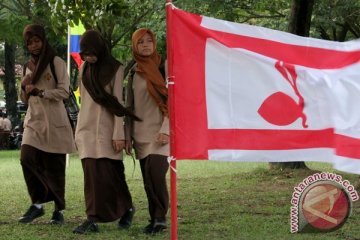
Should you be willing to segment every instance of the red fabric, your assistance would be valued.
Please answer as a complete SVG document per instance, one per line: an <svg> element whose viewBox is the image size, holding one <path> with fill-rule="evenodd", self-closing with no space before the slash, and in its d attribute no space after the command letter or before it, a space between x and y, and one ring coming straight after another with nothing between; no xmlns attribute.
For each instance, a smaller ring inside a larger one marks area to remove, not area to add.
<svg viewBox="0 0 360 240"><path fill-rule="evenodd" d="M71 55L73 59L76 63L78 68L79 69L83 61L82 60L79 53L77 52L72 52Z"/></svg>

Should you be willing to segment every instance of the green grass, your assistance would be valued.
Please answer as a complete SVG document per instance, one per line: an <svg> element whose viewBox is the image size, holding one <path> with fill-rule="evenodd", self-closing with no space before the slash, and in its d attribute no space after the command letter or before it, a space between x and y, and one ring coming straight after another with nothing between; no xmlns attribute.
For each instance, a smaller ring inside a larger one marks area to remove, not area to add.
<svg viewBox="0 0 360 240"><path fill-rule="evenodd" d="M289 211L293 187L313 172L301 170L293 172L279 172L269 171L267 163L239 163L203 161L177 161L178 217L178 239L190 240L215 239L296 239L334 239L359 239L360 231L358 224L360 220L359 202L354 202L352 214L345 225L338 230L330 233L314 234L290 234ZM45 204L46 214L32 224L24 225L17 223L17 219L23 214L30 204L19 161L19 151L0 151L0 239L22 239L26 240L47 239L170 239L170 229L161 235L147 236L141 233L142 229L147 223L148 218L146 197L143 188L139 166L137 161L135 167L131 159L127 158L125 162L128 182L137 210L132 227L127 231L120 231L116 229L116 222L100 224L100 233L79 236L72 233L72 229L82 222L85 218L83 191L83 176L80 160L76 154L70 156L70 164L66 171L67 177L66 195L67 207L65 212L66 224L62 226L52 226L47 224L53 209L53 203ZM307 163L312 170L334 172L331 166L323 163ZM353 184L357 181L358 176L349 174L339 173Z"/></svg>

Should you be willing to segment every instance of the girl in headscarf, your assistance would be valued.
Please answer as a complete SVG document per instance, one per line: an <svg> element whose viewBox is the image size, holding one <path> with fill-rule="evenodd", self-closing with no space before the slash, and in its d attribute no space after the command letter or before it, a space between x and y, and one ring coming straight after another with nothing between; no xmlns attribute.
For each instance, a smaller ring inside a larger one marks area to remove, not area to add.
<svg viewBox="0 0 360 240"><path fill-rule="evenodd" d="M36 218L44 215L44 208L42 204L50 201L54 201L55 207L50 223L55 224L62 224L64 220L61 210L65 209L65 173L66 153L71 153L76 151L72 130L63 101L69 96L69 86L70 82L65 63L60 57L56 56L54 51L47 41L44 28L40 25L32 24L25 27L23 34L25 45L31 57L25 66L24 75L21 82L21 100L29 105L28 106L24 122L24 130L21 149L21 157L20 157L23 173L32 204L26 213L20 218L19 222L24 223L30 223ZM56 81L51 70L50 64L53 64L57 77Z"/></svg>
<svg viewBox="0 0 360 240"><path fill-rule="evenodd" d="M112 55L105 41L98 31L88 30L82 36L80 42L80 54L83 58L84 62L80 70L80 76L81 108L79 113L75 136L77 146L82 164L84 175L84 189L87 220L72 231L81 234L88 232L98 232L98 222L110 222L119 219L118 228L126 228L130 227L133 215L135 210L132 204L132 198L125 177L122 151L125 145L125 140L123 122L123 117L125 114L137 119L134 115L123 107L122 103L123 81L124 67Z"/></svg>
<svg viewBox="0 0 360 240"><path fill-rule="evenodd" d="M145 227L144 232L150 234L160 232L166 228L166 216L168 209L169 199L166 180L166 176L169 165L167 159L169 155L169 124L167 102L168 93L163 75L161 70L161 58L156 48L156 39L154 33L150 30L146 28L141 28L134 32L132 36L132 51L136 64L133 68L134 74L130 74L127 91L127 107L143 120L139 122L130 121L126 120L126 150L127 154L131 154L133 146L135 150L136 158L140 160L140 163L144 186L147 196L150 219L150 223Z"/></svg>

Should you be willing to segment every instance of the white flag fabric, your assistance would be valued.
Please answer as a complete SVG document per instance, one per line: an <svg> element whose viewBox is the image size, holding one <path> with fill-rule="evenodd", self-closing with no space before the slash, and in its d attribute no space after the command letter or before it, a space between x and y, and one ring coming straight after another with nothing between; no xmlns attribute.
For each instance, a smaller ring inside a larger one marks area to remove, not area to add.
<svg viewBox="0 0 360 240"><path fill-rule="evenodd" d="M169 40L168 49L170 77L170 116L172 140L171 147L171 155L177 159L203 159L225 161L268 161L277 162L300 161L320 161L333 163L336 169L353 173L360 173L360 102L360 40L341 43L302 37L287 33L255 26L234 23L192 14L176 9L171 9L168 21Z"/></svg>

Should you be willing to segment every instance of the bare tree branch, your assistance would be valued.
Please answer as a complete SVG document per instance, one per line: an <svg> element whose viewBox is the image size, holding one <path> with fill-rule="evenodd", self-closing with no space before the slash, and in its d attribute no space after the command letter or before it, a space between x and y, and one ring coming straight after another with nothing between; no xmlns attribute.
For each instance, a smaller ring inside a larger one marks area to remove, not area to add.
<svg viewBox="0 0 360 240"><path fill-rule="evenodd" d="M320 33L321 38L326 40L330 40L330 37L327 33L325 29L321 26L317 28L319 29L318 30Z"/></svg>
<svg viewBox="0 0 360 240"><path fill-rule="evenodd" d="M151 8L146 11L135 20L132 25L128 26L119 37L114 40L111 46L112 49L125 35L135 27L138 23L150 13L154 11L157 7L156 6L153 8Z"/></svg>

